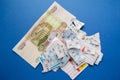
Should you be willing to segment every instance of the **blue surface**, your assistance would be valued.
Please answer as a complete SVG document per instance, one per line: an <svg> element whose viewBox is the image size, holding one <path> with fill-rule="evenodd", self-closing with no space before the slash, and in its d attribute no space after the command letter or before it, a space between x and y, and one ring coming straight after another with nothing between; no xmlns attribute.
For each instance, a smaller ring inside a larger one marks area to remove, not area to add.
<svg viewBox="0 0 120 80"><path fill-rule="evenodd" d="M36 21L47 9L53 2L55 0L0 0L0 80L70 80L70 79L65 73L60 70L59 70L55 73L56 72L51 72L44 74L41 73L42 69L42 66L40 65L35 69L34 69L27 63L21 58L12 51L12 49L16 44L25 34L31 27ZM120 27L120 0L56 0L56 1L73 14L80 20L86 23L85 24L84 28L82 29L87 32L88 35L91 35L97 32L100 32L101 38L102 51L104 54L103 61L97 66L89 67L82 72L76 79L77 80L120 80Z"/></svg>

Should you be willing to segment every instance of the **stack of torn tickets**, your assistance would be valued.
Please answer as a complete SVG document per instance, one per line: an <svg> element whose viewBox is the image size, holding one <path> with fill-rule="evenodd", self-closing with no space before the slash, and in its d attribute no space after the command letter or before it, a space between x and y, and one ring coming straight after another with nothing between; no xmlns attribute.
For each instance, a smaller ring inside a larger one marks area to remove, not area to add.
<svg viewBox="0 0 120 80"><path fill-rule="evenodd" d="M37 21L27 33L13 49L13 51L14 51L20 56L33 67L36 68L39 63L41 63L43 67L43 71L41 72L48 72L52 70L56 72L59 68L67 74L68 74L71 79L75 79L88 65L94 65L94 64L98 65L102 59L103 55L103 54L101 51L100 39L100 35L101 34L97 33L91 36L87 36L86 32L82 31L81 28L83 27L84 23L78 20L77 19L77 18L62 7L56 2L54 2L50 7Z"/></svg>

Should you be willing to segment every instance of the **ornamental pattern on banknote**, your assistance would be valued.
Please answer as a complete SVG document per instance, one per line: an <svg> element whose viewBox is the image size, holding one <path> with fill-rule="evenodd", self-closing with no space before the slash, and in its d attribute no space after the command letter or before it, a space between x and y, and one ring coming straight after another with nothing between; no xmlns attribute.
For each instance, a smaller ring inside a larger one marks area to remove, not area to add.
<svg viewBox="0 0 120 80"><path fill-rule="evenodd" d="M45 18L44 16L43 20L40 21L44 21L43 22L36 26L35 29L34 28L30 36L30 39L33 44L37 46L39 51L44 51L49 42L47 39L48 39L48 37L52 31L56 31L59 32L63 31L63 28L64 30L67 26L66 23L61 21L58 19L53 15L51 14L53 13L48 12L47 14L46 12Z"/></svg>

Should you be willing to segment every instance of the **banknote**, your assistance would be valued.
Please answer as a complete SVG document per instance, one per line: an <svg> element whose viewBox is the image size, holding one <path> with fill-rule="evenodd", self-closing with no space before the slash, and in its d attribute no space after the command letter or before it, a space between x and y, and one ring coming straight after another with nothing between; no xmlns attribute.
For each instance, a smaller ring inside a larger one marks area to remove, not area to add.
<svg viewBox="0 0 120 80"><path fill-rule="evenodd" d="M70 24L71 20L75 19L76 17L70 13L62 7L56 2L54 2L48 9L35 23L25 35L17 44L13 49L13 51L14 51L26 61L33 67L35 68L39 63L39 58L40 56L44 51L46 47L50 42L49 42L48 38L51 32L55 31L56 32L60 34L61 34L66 27Z"/></svg>

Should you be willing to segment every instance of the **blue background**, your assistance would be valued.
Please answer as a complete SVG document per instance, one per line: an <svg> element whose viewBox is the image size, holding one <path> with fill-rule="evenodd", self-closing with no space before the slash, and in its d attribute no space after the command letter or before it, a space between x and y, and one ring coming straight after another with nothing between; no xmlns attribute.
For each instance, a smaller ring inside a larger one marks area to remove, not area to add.
<svg viewBox="0 0 120 80"><path fill-rule="evenodd" d="M47 9L54 1L54 0L0 0L0 80L70 80L70 79L65 73L60 70L59 69L56 73L51 71L51 72L45 74L41 73L42 69L42 66L40 65L35 69L34 69L26 62L16 54L12 51L12 49L17 43L26 33L36 21ZM84 26L83 30L87 32L88 35L91 35L97 32L100 32L101 38L102 51L104 55L102 62L97 66L90 66L83 71L76 79L77 80L120 80L120 27L120 0L56 0L56 1L66 9L73 14L81 21L85 22L85 26Z"/></svg>

